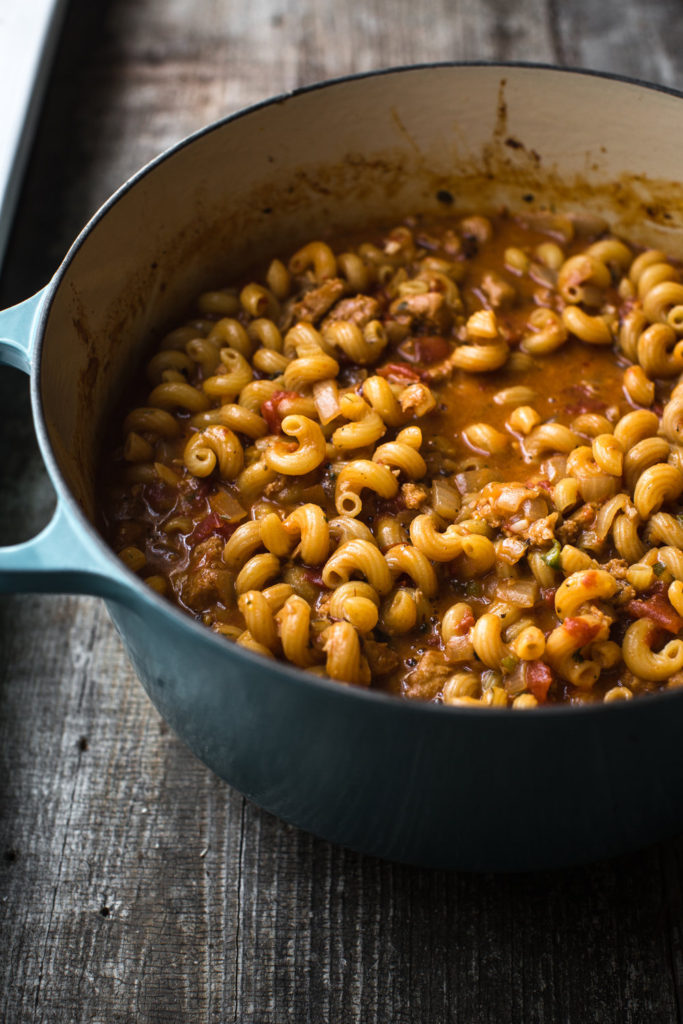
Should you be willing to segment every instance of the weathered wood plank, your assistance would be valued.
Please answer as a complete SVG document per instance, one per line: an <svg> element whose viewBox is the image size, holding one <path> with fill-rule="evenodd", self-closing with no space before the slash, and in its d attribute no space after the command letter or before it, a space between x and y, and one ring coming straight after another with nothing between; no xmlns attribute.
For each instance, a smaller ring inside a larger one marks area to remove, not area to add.
<svg viewBox="0 0 683 1024"><path fill-rule="evenodd" d="M242 977L242 1021L283 1020L293 992L300 993L292 1019L304 1021L324 1019L374 1022L417 1019L433 1021L675 1020L676 1007L670 990L662 992L662 965L667 964L667 941L656 850L612 864L566 872L515 878L461 876L386 865L311 841L298 840L298 876L290 883L277 842L263 842L264 816L252 824L248 808L245 854L254 846L254 862L245 872L252 878L240 933L257 968ZM274 877L279 893L295 884L287 925L274 926L283 943L281 957L263 949L263 922L271 905ZM267 1016L273 993L278 994L281 1016Z"/></svg>
<svg viewBox="0 0 683 1024"><path fill-rule="evenodd" d="M3 1018L52 1021L68 1006L76 1021L78 1006L92 998L88 991L94 984L98 992L90 1007L103 1006L102 1021L116 1019L114 1010L150 1001L160 987L168 1004L195 1010L209 985L205 951L212 931L217 933L216 951L234 943L232 915L224 923L196 910L221 906L224 898L215 901L217 877L231 888L236 880L223 872L239 850L242 800L205 771L168 731L146 700L124 658L110 621L99 603L63 598L25 598L13 603L12 629L3 614L3 634L20 636L49 619L42 646L30 649L18 641L6 652L15 667L11 684L2 683L3 706L16 715L13 741L3 746L3 776L9 783L2 805L4 862L1 867L7 926L24 916L25 928L11 928L6 946L12 970ZM153 964L149 976L138 967ZM188 970L176 969L180 958ZM33 763L26 771L27 752Z"/></svg>
<svg viewBox="0 0 683 1024"><path fill-rule="evenodd" d="M552 14L553 36L558 61L567 65L610 71L673 87L680 88L683 82L679 56L683 38L683 28L680 3L675 0L666 0L656 3L629 3L615 7L610 4L596 4L586 0L565 4L552 0Z"/></svg>
<svg viewBox="0 0 683 1024"><path fill-rule="evenodd" d="M365 858L307 836L247 803L203 768L158 719L131 672L102 604L81 598L19 597L0 600L0 944L0 1020L15 1022L236 1022L240 1024L438 1022L667 1022L680 1019L683 955L682 844L676 841L615 862L559 873L507 878L426 872ZM454 59L565 61L679 84L680 21L675 0L558 4L544 0L514 2L350 0L347 4L257 0L247 5L217 0L109 0L101 5L73 0L0 289L2 304L20 299L44 283L79 227L103 199L142 163L201 124L269 95L320 79L395 64ZM27 389L16 373L2 370L0 381L5 467L0 492L0 537L4 543L27 536L46 521L52 501L27 424Z"/></svg>

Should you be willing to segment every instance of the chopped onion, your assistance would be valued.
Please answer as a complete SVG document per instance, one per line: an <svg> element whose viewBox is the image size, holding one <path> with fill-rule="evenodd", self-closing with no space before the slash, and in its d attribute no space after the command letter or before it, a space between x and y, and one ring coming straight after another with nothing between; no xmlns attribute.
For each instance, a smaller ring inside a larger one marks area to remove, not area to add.
<svg viewBox="0 0 683 1024"><path fill-rule="evenodd" d="M526 679L526 662L519 662L510 674L505 677L505 688L508 695L515 697L527 688Z"/></svg>
<svg viewBox="0 0 683 1024"><path fill-rule="evenodd" d="M520 534L528 530L531 524L528 518L524 517L521 517L507 524L507 528L511 533Z"/></svg>
<svg viewBox="0 0 683 1024"><path fill-rule="evenodd" d="M458 473L455 478L456 484L461 494L465 494L479 491L487 484L495 480L496 473L493 470L485 468L473 469Z"/></svg>
<svg viewBox="0 0 683 1024"><path fill-rule="evenodd" d="M502 682L502 675L498 670L487 669L482 672L481 679L481 685L482 693L486 693L490 689L495 686L500 686Z"/></svg>
<svg viewBox="0 0 683 1024"><path fill-rule="evenodd" d="M538 583L534 580L527 580L507 579L499 582L496 588L496 598L519 607L526 608L533 607L539 596L539 588Z"/></svg>
<svg viewBox="0 0 683 1024"><path fill-rule="evenodd" d="M499 541L494 545L497 557L509 565L516 565L526 553L528 546L528 542L511 537L506 537Z"/></svg>
<svg viewBox="0 0 683 1024"><path fill-rule="evenodd" d="M505 485L495 502L496 509L505 513L514 513L519 509L523 502L530 498L535 497L537 493L522 485L513 483Z"/></svg>
<svg viewBox="0 0 683 1024"><path fill-rule="evenodd" d="M453 521L460 509L461 501L459 492L451 485L440 479L435 479L432 485L432 506L435 512L446 520Z"/></svg>
<svg viewBox="0 0 683 1024"><path fill-rule="evenodd" d="M177 473L170 467L161 462L155 462L154 465L156 473L160 480L172 486L177 486L181 479L180 475Z"/></svg>
<svg viewBox="0 0 683 1024"><path fill-rule="evenodd" d="M567 475L566 466L566 455L552 455L541 464L541 473L550 483L554 483L559 479L563 478Z"/></svg>
<svg viewBox="0 0 683 1024"><path fill-rule="evenodd" d="M613 476L603 475L592 476L587 474L577 475L579 485L579 489L584 502L602 504L617 493L619 487L618 478Z"/></svg>
<svg viewBox="0 0 683 1024"><path fill-rule="evenodd" d="M538 497L525 500L522 507L523 512L527 519L532 522L548 516L548 506L543 498Z"/></svg>
<svg viewBox="0 0 683 1024"><path fill-rule="evenodd" d="M326 425L340 415L340 410L338 398L338 390L336 380L332 379L316 381L313 387L313 392L314 400L321 424Z"/></svg>
<svg viewBox="0 0 683 1024"><path fill-rule="evenodd" d="M228 490L220 490L210 498L210 504L213 511L228 522L237 522L246 516L246 511L237 499Z"/></svg>
<svg viewBox="0 0 683 1024"><path fill-rule="evenodd" d="M454 636L449 639L445 646L445 655L448 662L456 664L468 661L474 657L474 648L469 633L462 636Z"/></svg>

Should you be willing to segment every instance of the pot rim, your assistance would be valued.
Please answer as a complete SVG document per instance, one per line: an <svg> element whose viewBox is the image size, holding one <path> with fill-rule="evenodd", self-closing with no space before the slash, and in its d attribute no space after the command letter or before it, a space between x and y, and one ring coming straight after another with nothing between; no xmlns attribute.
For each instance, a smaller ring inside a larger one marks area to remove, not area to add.
<svg viewBox="0 0 683 1024"><path fill-rule="evenodd" d="M491 718L510 717L512 708L457 706L400 697L381 690L347 684L313 674L280 660L270 662L256 653L224 639L180 609L177 605L148 588L134 573L122 564L109 544L82 511L64 477L50 442L41 399L42 355L46 327L54 298L73 260L91 233L117 202L158 166L190 145L233 122L262 110L308 94L353 82L397 74L444 69L486 68L501 71L518 69L612 81L669 95L683 100L683 90L616 73L541 62L468 60L429 62L392 66L330 78L274 95L239 109L194 131L158 154L120 185L88 220L78 234L46 287L35 327L34 361L30 384L34 427L41 452L52 483L69 516L107 558L141 602L150 602L200 639L268 674L283 675L287 683L317 689L342 699L377 702L399 714L484 717ZM608 714L636 715L645 702L683 700L683 687L673 690L627 700L580 705L556 704L525 709L522 715L514 715L513 720L526 721L530 719L571 716L577 718Z"/></svg>

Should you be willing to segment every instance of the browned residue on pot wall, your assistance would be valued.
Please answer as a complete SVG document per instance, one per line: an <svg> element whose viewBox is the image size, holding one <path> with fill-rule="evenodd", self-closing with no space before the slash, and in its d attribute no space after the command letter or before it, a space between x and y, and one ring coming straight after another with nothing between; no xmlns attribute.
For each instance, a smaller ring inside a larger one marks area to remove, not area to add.
<svg viewBox="0 0 683 1024"><path fill-rule="evenodd" d="M73 354L76 386L71 382L64 397L75 404L75 416L63 416L50 399L49 420L53 443L68 453L65 473L84 504L89 507L99 433L124 379L136 373L145 339L153 339L186 310L192 297L203 288L223 285L269 253L290 251L303 240L316 236L329 237L373 223L396 220L409 213L493 208L502 204L525 210L551 206L564 210L602 213L616 229L639 243L655 244L683 257L677 231L683 228L683 188L681 184L628 174L608 179L605 149L585 153L585 171L566 176L553 156L539 152L518 132L511 131L506 79L500 79L491 134L476 156L466 151L466 133L455 124L449 137L436 140L431 151L422 150L396 110L390 110L397 145L374 153L350 151L333 163L305 161L306 147L296 170L283 171L275 140L271 153L260 139L261 182L250 188L226 172L220 188L203 177L202 159L214 142L218 157L229 151L230 124L187 148L143 178L108 214L76 257L67 279L73 294L65 295L58 325ZM437 196L447 189L454 203L446 208ZM138 229L142 209L146 213L144 238ZM57 372L58 355L50 356Z"/></svg>

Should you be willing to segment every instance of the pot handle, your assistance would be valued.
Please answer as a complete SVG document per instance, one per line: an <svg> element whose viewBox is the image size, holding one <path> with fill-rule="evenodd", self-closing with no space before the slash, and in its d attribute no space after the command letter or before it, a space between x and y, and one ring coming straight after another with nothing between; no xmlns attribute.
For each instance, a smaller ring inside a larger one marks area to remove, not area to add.
<svg viewBox="0 0 683 1024"><path fill-rule="evenodd" d="M0 365L8 365L19 369L30 375L32 371L37 333L35 326L40 314L48 288L44 288L32 297L12 307L0 312Z"/></svg>
<svg viewBox="0 0 683 1024"><path fill-rule="evenodd" d="M50 522L38 535L25 542L0 548L0 593L37 592L85 593L124 601L132 593L127 569L103 553L87 525L78 523L78 511L70 509L68 500L58 495L57 507ZM36 329L46 294L46 288L29 299L0 313L0 366L9 365L31 374L35 365Z"/></svg>
<svg viewBox="0 0 683 1024"><path fill-rule="evenodd" d="M47 526L36 536L25 542L0 548L0 594L37 592L46 593L68 593L89 594L128 603L132 593L125 568L119 567L101 552L95 541L91 539L85 529L77 524L63 502L59 498L56 510Z"/></svg>

